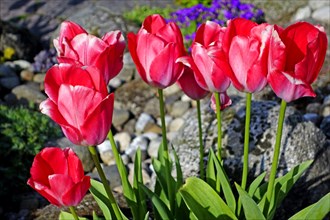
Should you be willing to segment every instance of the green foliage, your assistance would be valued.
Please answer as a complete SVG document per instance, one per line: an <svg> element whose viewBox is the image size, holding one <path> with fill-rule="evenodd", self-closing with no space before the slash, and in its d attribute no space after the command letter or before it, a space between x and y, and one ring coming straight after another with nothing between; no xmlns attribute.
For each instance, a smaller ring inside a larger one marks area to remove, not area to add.
<svg viewBox="0 0 330 220"><path fill-rule="evenodd" d="M125 12L124 11L123 17L127 20L132 22L139 26L141 25L146 17L152 14L159 14L163 16L165 18L169 17L171 12L175 10L174 9L169 7L159 8L161 7L153 7L146 5L142 5L144 6L137 6L132 10Z"/></svg>
<svg viewBox="0 0 330 220"><path fill-rule="evenodd" d="M27 189L27 185L26 183L29 176L29 172L34 156L43 148L47 141L54 139L62 135L59 127L46 116L38 112L21 107L11 108L0 104L0 174L2 178L0 185L1 190L0 193L0 197L4 198L9 195L15 195L16 193Z"/></svg>
<svg viewBox="0 0 330 220"><path fill-rule="evenodd" d="M176 4L182 7L190 7L201 3L202 4L206 6L209 6L211 4L212 0L175 0L175 4Z"/></svg>

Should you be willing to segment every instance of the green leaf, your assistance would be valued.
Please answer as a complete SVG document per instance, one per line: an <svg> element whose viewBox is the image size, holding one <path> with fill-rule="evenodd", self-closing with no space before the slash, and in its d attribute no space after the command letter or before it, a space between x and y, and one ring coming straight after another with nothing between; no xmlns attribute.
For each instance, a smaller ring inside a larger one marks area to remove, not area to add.
<svg viewBox="0 0 330 220"><path fill-rule="evenodd" d="M249 188L248 193L250 196L251 197L253 196L260 185L264 179L266 175L266 172L264 172L261 174L256 178L254 180L250 185Z"/></svg>
<svg viewBox="0 0 330 220"><path fill-rule="evenodd" d="M221 192L217 190L216 184L217 180L215 166L214 161L212 157L213 154L211 154L211 149L208 156L208 160L206 172L206 180L209 185L215 190L219 193Z"/></svg>
<svg viewBox="0 0 330 220"><path fill-rule="evenodd" d="M100 220L103 218L98 217L95 211L93 209L92 217L93 215L93 220Z"/></svg>
<svg viewBox="0 0 330 220"><path fill-rule="evenodd" d="M107 197L107 195L103 185L99 182L95 180L91 179L91 184L90 191L102 211L105 218L111 220L113 215L114 216L115 216L113 212L112 211L111 205L109 200Z"/></svg>
<svg viewBox="0 0 330 220"><path fill-rule="evenodd" d="M247 219L253 219L264 220L266 219L257 205L254 200L250 197L248 193L242 189L239 185L235 183L236 188L239 194L241 202L243 206L245 217Z"/></svg>
<svg viewBox="0 0 330 220"><path fill-rule="evenodd" d="M136 208L134 208L133 218L136 219L143 219L147 212L146 200L145 195L139 185L140 182L143 186L142 167L142 162L141 151L139 147L135 154L134 169L133 188L135 192L135 196L137 201L136 204Z"/></svg>
<svg viewBox="0 0 330 220"><path fill-rule="evenodd" d="M232 189L227 176L220 162L213 152L211 149L211 151L212 157L217 170L217 177L220 181L221 187L223 191L225 198L226 201L228 205L231 209L233 213L235 213L236 207L236 200L232 191Z"/></svg>
<svg viewBox="0 0 330 220"><path fill-rule="evenodd" d="M173 217L170 211L165 203L153 192L145 186L141 184L139 186L141 187L144 192L150 199L153 205L162 219L173 219Z"/></svg>
<svg viewBox="0 0 330 220"><path fill-rule="evenodd" d="M177 179L176 184L176 191L180 190L179 189L183 184L183 176L181 167L178 156L177 155L175 150L173 150L174 160L176 168Z"/></svg>
<svg viewBox="0 0 330 220"><path fill-rule="evenodd" d="M293 216L288 219L291 220L302 220L319 219L323 219L327 216L326 215L330 213L330 193L328 193L317 202L309 206L297 213Z"/></svg>
<svg viewBox="0 0 330 220"><path fill-rule="evenodd" d="M144 219L144 220L148 220L149 218L149 212L146 212Z"/></svg>
<svg viewBox="0 0 330 220"><path fill-rule="evenodd" d="M75 220L75 219L71 213L63 211L61 211L59 216L59 220ZM83 217L79 217L78 216L79 220L88 220L88 219Z"/></svg>
<svg viewBox="0 0 330 220"><path fill-rule="evenodd" d="M212 187L202 180L196 177L189 177L186 182L183 186L179 191L187 205L197 218L198 219L209 219L207 220L219 219L223 220L230 219L237 219L235 215L231 210Z"/></svg>

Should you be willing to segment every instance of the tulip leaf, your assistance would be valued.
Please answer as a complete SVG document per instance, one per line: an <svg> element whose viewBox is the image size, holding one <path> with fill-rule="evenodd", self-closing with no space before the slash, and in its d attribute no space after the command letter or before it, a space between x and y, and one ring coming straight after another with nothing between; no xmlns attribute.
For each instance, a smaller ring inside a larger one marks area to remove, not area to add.
<svg viewBox="0 0 330 220"><path fill-rule="evenodd" d="M61 211L59 215L59 220L75 220L74 216L70 213L69 212ZM78 217L79 220L89 220L86 218L82 217Z"/></svg>
<svg viewBox="0 0 330 220"><path fill-rule="evenodd" d="M176 169L176 180L177 178L176 185L176 191L180 190L179 189L183 184L183 176L181 167L178 156L175 151L174 149L173 152L174 158Z"/></svg>
<svg viewBox="0 0 330 220"><path fill-rule="evenodd" d="M197 219L206 219L210 220L217 219L237 219L235 215L231 210L212 187L202 180L196 177L189 177L186 182L183 186L179 191L191 212L193 212Z"/></svg>
<svg viewBox="0 0 330 220"><path fill-rule="evenodd" d="M113 215L114 216L115 216L113 212L112 213L112 208L103 185L99 182L95 180L91 179L91 184L90 191L92 194L95 200L99 206L102 211L105 218L111 220Z"/></svg>
<svg viewBox="0 0 330 220"><path fill-rule="evenodd" d="M92 217L93 215L93 220L100 220L103 218L99 218L94 210L93 209Z"/></svg>
<svg viewBox="0 0 330 220"><path fill-rule="evenodd" d="M300 220L319 219L323 219L327 216L326 215L330 213L330 193L328 193L317 202L311 205L300 211L293 216L288 219L291 220Z"/></svg>
<svg viewBox="0 0 330 220"><path fill-rule="evenodd" d="M165 203L153 192L145 186L141 184L139 186L141 187L144 192L150 199L151 200L154 207L156 209L158 214L161 218L162 219L173 219L173 217L170 211Z"/></svg>
<svg viewBox="0 0 330 220"><path fill-rule="evenodd" d="M137 213L133 213L136 215L132 218L137 219L143 219L147 212L146 200L145 195L142 190L143 189L139 188L139 183L143 184L142 169L142 162L141 151L139 147L135 154L134 169L133 188L134 189L137 202L136 204L137 204L136 208L134 211Z"/></svg>
<svg viewBox="0 0 330 220"><path fill-rule="evenodd" d="M149 212L146 212L144 219L144 220L148 220L149 218Z"/></svg>
<svg viewBox="0 0 330 220"><path fill-rule="evenodd" d="M239 194L240 201L241 201L244 211L245 219L253 219L264 220L266 219L262 213L262 209L261 211L255 201L251 198L247 192L242 189L239 185L235 183L236 188Z"/></svg>
<svg viewBox="0 0 330 220"><path fill-rule="evenodd" d="M264 179L266 175L266 172L264 172L261 174L256 178L254 180L250 185L249 187L248 194L252 197L255 193L258 188Z"/></svg>
<svg viewBox="0 0 330 220"><path fill-rule="evenodd" d="M282 201L286 196L293 186L298 180L305 170L311 165L313 161L309 160L302 163L298 165L291 169L288 173L281 177L276 178L275 181L275 185L272 198L273 198L269 205L266 198L267 184L269 183L262 184L255 192L254 196L258 201L260 198L260 202L258 204L259 208L265 212L262 212L266 215L267 214L267 219L272 219L275 213L276 208L280 205Z"/></svg>
<svg viewBox="0 0 330 220"><path fill-rule="evenodd" d="M210 157L213 158L215 166L216 166L217 174L217 178L220 182L225 198L226 202L233 212L235 213L236 207L236 200L232 191L232 189L227 176L225 172L223 167L218 159L215 155L211 149L210 151L212 156Z"/></svg>
<svg viewBox="0 0 330 220"><path fill-rule="evenodd" d="M206 172L206 180L209 185L215 190L219 193L221 192L216 189L216 184L217 180L215 166L214 161L212 157L213 154L211 154L211 149L208 156L208 160Z"/></svg>

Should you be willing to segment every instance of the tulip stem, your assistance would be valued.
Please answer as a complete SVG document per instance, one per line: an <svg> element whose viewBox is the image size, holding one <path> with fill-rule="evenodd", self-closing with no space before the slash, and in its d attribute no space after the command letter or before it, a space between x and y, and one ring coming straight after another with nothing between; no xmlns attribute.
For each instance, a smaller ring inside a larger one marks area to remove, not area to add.
<svg viewBox="0 0 330 220"><path fill-rule="evenodd" d="M102 182L106 192L111 204L111 206L115 215L116 219L120 220L123 219L119 208L116 202L109 185L104 172L100 164L100 163L96 150L94 146L89 146L88 148L90 152L97 170Z"/></svg>
<svg viewBox="0 0 330 220"><path fill-rule="evenodd" d="M214 94L216 102L216 106L217 122L218 135L217 142L217 147L218 147L217 151L217 155L220 162L222 162L221 154L222 146L222 135L221 118L221 111L220 107L221 105L220 94L217 92L214 93Z"/></svg>
<svg viewBox="0 0 330 220"><path fill-rule="evenodd" d="M174 197L172 197L176 195L174 193L172 190L171 178L171 173L170 160L168 148L167 143L166 129L165 118L163 91L162 89L158 89L159 98L160 110L160 115L162 127L162 136L163 154L165 165L165 173L167 185L167 189L168 197L170 204L171 211L174 212L175 204Z"/></svg>
<svg viewBox="0 0 330 220"><path fill-rule="evenodd" d="M199 136L199 140L200 158L200 177L203 181L205 177L204 170L204 150L202 134L202 126L201 115L200 100L196 100L197 106L197 114L198 122Z"/></svg>
<svg viewBox="0 0 330 220"><path fill-rule="evenodd" d="M246 93L246 106L245 125L244 144L243 166L242 180L241 187L244 191L245 190L247 181L249 164L249 141L250 127L251 109L251 104L252 94L250 93Z"/></svg>
<svg viewBox="0 0 330 220"><path fill-rule="evenodd" d="M75 212L75 208L73 206L69 206L69 208L73 217L75 220L79 220L79 218L76 211Z"/></svg>
<svg viewBox="0 0 330 220"><path fill-rule="evenodd" d="M279 116L278 123L276 138L276 139L273 156L271 171L270 175L266 194L267 198L267 204L270 204L272 199L274 186L277 170L280 152L281 141L282 135L283 126L285 115L286 107L287 103L283 100L282 99L281 104ZM266 210L267 212L267 216L271 210ZM267 205L264 207L268 208Z"/></svg>

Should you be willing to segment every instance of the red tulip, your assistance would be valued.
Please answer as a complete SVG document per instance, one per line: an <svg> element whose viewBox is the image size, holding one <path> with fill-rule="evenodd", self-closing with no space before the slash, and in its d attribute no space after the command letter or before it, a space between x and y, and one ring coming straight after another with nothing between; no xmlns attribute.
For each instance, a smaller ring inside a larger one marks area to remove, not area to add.
<svg viewBox="0 0 330 220"><path fill-rule="evenodd" d="M137 34L131 33L128 34L128 47L133 60L142 79L149 85L162 89L174 84L181 75L183 71L183 67L181 63L176 63L177 58L185 54L185 51L181 31L175 23L171 22L166 25L164 18L156 14L149 16L145 19L141 28Z"/></svg>
<svg viewBox="0 0 330 220"><path fill-rule="evenodd" d="M77 155L70 148L62 149L55 147L47 147L35 156L30 172L31 176L27 183L30 186L47 199L51 203L59 207L64 206L75 206L79 204L90 187L90 177L84 175L83 165Z"/></svg>
<svg viewBox="0 0 330 220"><path fill-rule="evenodd" d="M232 100L230 98L227 94L226 92L219 94L220 98L220 110L223 110L228 107L232 104ZM211 99L211 107L214 111L215 113L216 111L216 102L214 94L212 94Z"/></svg>
<svg viewBox="0 0 330 220"><path fill-rule="evenodd" d="M267 67L269 46L269 42L271 34L272 26L266 23L258 25L259 24L243 18L237 18L228 22L228 26L223 38L223 48L226 53L227 54L232 71L227 71L228 74L235 88L242 91L251 93L261 91L267 84L267 75L268 71Z"/></svg>
<svg viewBox="0 0 330 220"><path fill-rule="evenodd" d="M94 67L85 67L67 64L55 65L48 70L45 79L45 91L49 98L40 104L41 112L47 115L60 125L64 134L74 144L86 146L96 145L102 143L106 138L111 126L114 100L114 94L108 94L107 87L98 69Z"/></svg>
<svg viewBox="0 0 330 220"><path fill-rule="evenodd" d="M275 26L270 43L269 68L268 82L277 96L288 102L292 101L305 96L316 96L311 86L311 85L316 79L323 64L327 48L327 37L322 26L314 26L306 22L299 22L290 26L283 30L281 27Z"/></svg>
<svg viewBox="0 0 330 220"><path fill-rule="evenodd" d="M187 67L185 67L182 76L178 79L177 83L184 93L192 99L195 100L199 100L205 97L209 94L209 91L205 90L199 86L197 82L196 81L193 70L191 68Z"/></svg>
<svg viewBox="0 0 330 220"><path fill-rule="evenodd" d="M106 82L107 83L119 73L123 66L123 55L125 47L124 38L120 31L112 31L105 34L101 39L93 35L89 34L80 26L70 21L64 21L61 26L59 38L54 40L54 45L58 52L58 59L59 63L69 63L73 64L77 63L81 65L92 66L99 68L104 77L103 77Z"/></svg>
<svg viewBox="0 0 330 220"><path fill-rule="evenodd" d="M230 84L230 81L225 72L231 71L224 53L222 49L222 37L224 33L225 29L215 22L207 21L198 28L194 41L191 47L191 57L187 57L189 56L179 58L178 61L189 67L193 69L195 76L196 80L200 87L211 92L219 92L221 93L226 91Z"/></svg>

